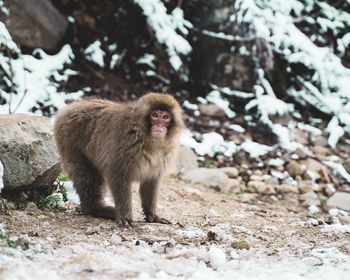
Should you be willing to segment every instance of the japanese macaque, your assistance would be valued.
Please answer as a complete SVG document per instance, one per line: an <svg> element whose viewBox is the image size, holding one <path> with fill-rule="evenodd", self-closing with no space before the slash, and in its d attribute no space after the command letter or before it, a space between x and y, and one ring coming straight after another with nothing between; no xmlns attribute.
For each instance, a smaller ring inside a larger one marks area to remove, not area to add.
<svg viewBox="0 0 350 280"><path fill-rule="evenodd" d="M135 181L140 182L140 193L143 210L146 221L152 223L170 223L169 221L158 216L156 212L157 196L160 180L177 149L179 132L183 126L182 113L178 103L170 94L148 93L134 102L120 103L104 100L85 100L73 103L58 112L54 129L55 137L63 168L73 182L80 199L82 212L88 215L116 220L123 227L133 226L132 209L131 183ZM113 196L115 207L106 206L103 202L106 185L110 190Z"/></svg>

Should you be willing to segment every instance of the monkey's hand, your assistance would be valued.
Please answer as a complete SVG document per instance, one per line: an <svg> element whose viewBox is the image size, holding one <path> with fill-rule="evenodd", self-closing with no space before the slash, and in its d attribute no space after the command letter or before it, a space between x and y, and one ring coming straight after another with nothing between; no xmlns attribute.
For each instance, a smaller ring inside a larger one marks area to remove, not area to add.
<svg viewBox="0 0 350 280"><path fill-rule="evenodd" d="M145 214L145 218L146 222L151 223L169 224L170 224L172 223L168 220L164 218L159 217L158 215L152 214Z"/></svg>
<svg viewBox="0 0 350 280"><path fill-rule="evenodd" d="M116 220L116 221L119 226L120 227L125 228L134 227L135 225L135 224L132 219L120 218Z"/></svg>

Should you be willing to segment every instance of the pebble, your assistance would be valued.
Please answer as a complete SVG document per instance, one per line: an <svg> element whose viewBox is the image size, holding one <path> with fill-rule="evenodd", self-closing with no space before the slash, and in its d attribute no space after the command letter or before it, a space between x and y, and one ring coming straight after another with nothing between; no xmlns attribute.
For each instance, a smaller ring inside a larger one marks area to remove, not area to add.
<svg viewBox="0 0 350 280"><path fill-rule="evenodd" d="M287 164L286 169L290 176L292 176L294 179L296 176L300 176L304 173L304 169L301 164L300 164L296 161L292 161Z"/></svg>
<svg viewBox="0 0 350 280"><path fill-rule="evenodd" d="M231 243L231 247L234 249L242 250L244 249L249 250L251 248L251 244L246 240L237 240L239 241L235 241Z"/></svg>
<svg viewBox="0 0 350 280"><path fill-rule="evenodd" d="M223 168L219 168L219 170L225 173L228 177L233 178L237 178L239 174L239 170L235 167L221 167Z"/></svg>
<svg viewBox="0 0 350 280"><path fill-rule="evenodd" d="M264 194L274 194L275 192L274 186L261 181L249 181L248 183L248 187L250 187L254 188L257 193Z"/></svg>

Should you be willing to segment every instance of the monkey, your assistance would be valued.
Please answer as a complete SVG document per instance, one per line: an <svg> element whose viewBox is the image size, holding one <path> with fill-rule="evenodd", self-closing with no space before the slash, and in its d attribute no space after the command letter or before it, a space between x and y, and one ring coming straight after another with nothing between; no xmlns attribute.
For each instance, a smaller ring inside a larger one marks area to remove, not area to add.
<svg viewBox="0 0 350 280"><path fill-rule="evenodd" d="M136 100L123 103L101 99L89 100L81 100L68 105L57 113L54 126L55 140L63 169L72 181L75 189L80 199L80 206L83 214L115 220L122 227L135 226L132 216L132 207L131 182L140 182L139 192L146 222L169 224L169 220L158 216L156 211L157 197L160 181L175 155L179 142L179 134L184 125L181 107L174 97L169 94L157 93L149 93ZM115 206L106 206L103 201L106 186L111 192Z"/></svg>

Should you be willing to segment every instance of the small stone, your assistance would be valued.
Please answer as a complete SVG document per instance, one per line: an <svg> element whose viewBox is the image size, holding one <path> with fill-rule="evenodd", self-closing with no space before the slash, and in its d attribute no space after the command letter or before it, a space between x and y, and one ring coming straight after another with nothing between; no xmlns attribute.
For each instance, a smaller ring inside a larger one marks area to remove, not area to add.
<svg viewBox="0 0 350 280"><path fill-rule="evenodd" d="M312 192L308 192L301 195L300 196L299 198L302 203L303 206L312 206L310 205L320 206L321 203L319 198L317 194L315 192L311 191Z"/></svg>
<svg viewBox="0 0 350 280"><path fill-rule="evenodd" d="M101 228L100 230L100 227L96 226L98 227L92 227L92 226L88 228L87 229L85 232L86 235L92 235L97 233L100 232Z"/></svg>
<svg viewBox="0 0 350 280"><path fill-rule="evenodd" d="M229 185L230 191L228 192L232 193L236 193L241 191L243 187L242 180L241 178L237 179L235 179L229 178Z"/></svg>
<svg viewBox="0 0 350 280"><path fill-rule="evenodd" d="M233 178L237 178L238 174L239 174L239 170L235 167L221 167L223 168L219 168L219 170L224 172L228 177Z"/></svg>
<svg viewBox="0 0 350 280"><path fill-rule="evenodd" d="M311 182L304 181L300 181L298 185L298 190L299 188L300 193L304 194L305 193L311 192L313 191L313 187L311 183Z"/></svg>
<svg viewBox="0 0 350 280"><path fill-rule="evenodd" d="M336 191L336 190L333 184L325 184L327 185L323 185L323 190L326 195L329 196L333 195Z"/></svg>
<svg viewBox="0 0 350 280"><path fill-rule="evenodd" d="M225 193L229 193L230 189L228 176L223 172L218 169L202 168L197 168L199 169L190 170L184 173L181 177L183 180L187 180L196 183L204 185L214 189Z"/></svg>
<svg viewBox="0 0 350 280"><path fill-rule="evenodd" d="M341 224L346 225L350 224L350 216L341 216L338 218Z"/></svg>
<svg viewBox="0 0 350 280"><path fill-rule="evenodd" d="M337 218L333 216L329 216L325 218L324 222L329 225L338 223L339 222L338 218Z"/></svg>
<svg viewBox="0 0 350 280"><path fill-rule="evenodd" d="M313 152L318 156L320 155L324 157L327 156L329 156L331 153L329 148L321 146L315 146L313 147L312 148Z"/></svg>
<svg viewBox="0 0 350 280"><path fill-rule="evenodd" d="M22 190L19 194L19 200L23 202L27 200L28 199L28 195L23 191Z"/></svg>
<svg viewBox="0 0 350 280"><path fill-rule="evenodd" d="M231 243L231 247L234 249L242 250L244 249L249 250L251 248L251 244L246 240L238 240L240 241L235 241Z"/></svg>
<svg viewBox="0 0 350 280"><path fill-rule="evenodd" d="M286 169L290 176L294 178L297 176L301 176L304 172L304 167L303 169L302 165L295 161L292 161L287 164Z"/></svg>
<svg viewBox="0 0 350 280"><path fill-rule="evenodd" d="M346 211L350 211L350 193L340 192L336 192L328 199L326 203L326 207L327 209L336 208Z"/></svg>
<svg viewBox="0 0 350 280"><path fill-rule="evenodd" d="M275 188L278 194L279 193L299 193L299 190L297 186L295 186L287 184L283 184L279 185L276 185Z"/></svg>
<svg viewBox="0 0 350 280"><path fill-rule="evenodd" d="M322 266L323 264L323 263L322 259L314 257L306 257L308 258L304 258L302 261L305 265L310 266Z"/></svg>
<svg viewBox="0 0 350 280"><path fill-rule="evenodd" d="M306 172L305 175L308 175L309 178L313 180L321 180L327 183L331 183L331 181L329 177L329 172L327 168L323 164L316 160L311 158L307 158L306 160L302 161L302 165L303 163L306 167L307 171L311 171L311 174L310 172Z"/></svg>
<svg viewBox="0 0 350 280"><path fill-rule="evenodd" d="M253 174L254 175L263 176L264 175L262 171L258 169L254 171Z"/></svg>
<svg viewBox="0 0 350 280"><path fill-rule="evenodd" d="M256 175L254 174L250 176L250 181L264 181L263 176L261 175Z"/></svg>
<svg viewBox="0 0 350 280"><path fill-rule="evenodd" d="M38 210L38 209L37 205L33 202L28 202L25 209L27 211L34 212Z"/></svg>
<svg viewBox="0 0 350 280"><path fill-rule="evenodd" d="M257 181L249 181L248 183L248 187L254 188L254 189L257 193L264 194L274 194L275 192L274 186L266 183L265 182Z"/></svg>
<svg viewBox="0 0 350 280"><path fill-rule="evenodd" d="M122 237L117 234L113 234L110 239L111 244L115 245L119 245L122 241Z"/></svg>
<svg viewBox="0 0 350 280"><path fill-rule="evenodd" d="M221 108L214 104L200 104L199 106L199 110L202 114L207 116L212 117L222 118L226 116L225 111Z"/></svg>

